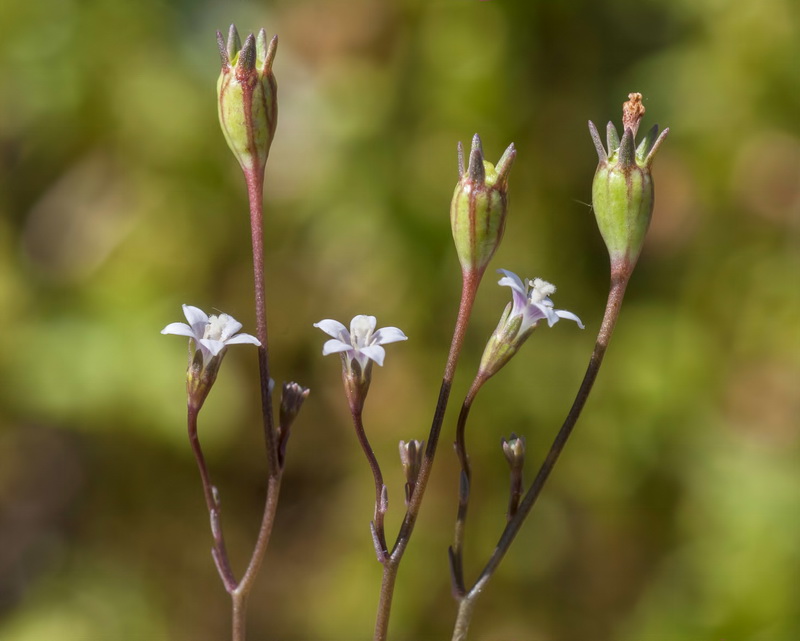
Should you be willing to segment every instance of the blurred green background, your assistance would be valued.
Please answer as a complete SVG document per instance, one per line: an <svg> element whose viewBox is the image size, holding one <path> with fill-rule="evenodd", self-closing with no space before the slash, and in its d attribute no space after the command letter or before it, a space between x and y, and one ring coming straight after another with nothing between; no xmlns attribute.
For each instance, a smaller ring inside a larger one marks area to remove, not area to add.
<svg viewBox="0 0 800 641"><path fill-rule="evenodd" d="M456 179L455 144L479 131L491 161L512 141L518 146L506 238L492 265L557 283L556 305L582 316L586 332L569 323L539 330L512 363L485 387L474 407L469 434L474 471L474 500L467 535L467 572L473 576L491 551L502 527L508 480L499 440L513 431L527 436L530 466L537 465L571 402L591 351L607 292L607 259L588 204L596 157L585 122L616 120L628 91L645 95L645 128L656 122L672 130L655 163L656 207L651 232L594 394L538 506L478 606L471 637L477 641L786 641L800 637L800 397L800 246L800 20L793 0L686 0L519 2L460 0L287 0L272 2L40 0L0 3L0 322L0 637L3 641L220 640L228 634L229 605L210 558L208 519L184 428L185 343L158 330L181 317L181 302L227 311L254 331L245 183L218 129L214 92L219 63L213 32L230 24L278 33L279 124L266 179L267 269L273 375L313 389L293 433L274 539L251 602L250 639L345 641L371 638L380 572L370 543L371 477L351 430L336 359L319 355L325 337L311 323L368 312L408 333L409 342L389 346L386 367L376 371L364 419L390 488L389 533L395 532L404 508L397 441L426 438L459 298L460 276L449 233L448 206ZM456 411L509 294L489 272L479 295L428 495L398 582L391 634L396 641L448 640L454 616L446 559L455 511L457 472L451 445ZM245 566L259 524L265 482L254 349L233 348L201 419L201 437L224 504L224 522L236 569Z"/></svg>

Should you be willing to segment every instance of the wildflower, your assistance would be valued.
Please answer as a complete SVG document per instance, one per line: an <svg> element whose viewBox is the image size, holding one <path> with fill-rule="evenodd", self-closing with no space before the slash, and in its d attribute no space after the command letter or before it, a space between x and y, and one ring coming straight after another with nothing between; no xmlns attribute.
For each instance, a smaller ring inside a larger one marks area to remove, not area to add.
<svg viewBox="0 0 800 641"><path fill-rule="evenodd" d="M547 318L548 326L552 327L561 318L574 320L582 330L584 326L579 318L573 313L563 310L555 310L553 303L549 296L556 292L556 287L550 283L538 278L527 281L527 285L514 273L507 270L497 270L504 276L497 283L502 286L509 286L512 290L512 303L511 318L517 315L522 315L522 321L519 331L521 333L526 331L540 320Z"/></svg>
<svg viewBox="0 0 800 641"><path fill-rule="evenodd" d="M621 140L615 127L610 121L607 126L607 151L603 145L595 125L590 120L589 129L597 151L599 162L593 182L592 191L593 208L599 229L609 252L613 270L616 274L630 273L638 259L651 218L654 204L654 186L651 174L651 164L669 129L664 129L658 136L658 126L654 124L637 147L635 140L640 121L645 112L641 94L631 93L628 101L623 106L623 136Z"/></svg>
<svg viewBox="0 0 800 641"><path fill-rule="evenodd" d="M407 340L407 336L399 329L395 327L387 327L375 331L376 323L376 316L358 315L352 319L349 332L343 324L335 320L325 319L313 325L333 337L323 345L323 355L334 353L343 353L343 358L351 364L356 362L363 371L371 360L382 366L385 356L385 350L381 345L399 341Z"/></svg>
<svg viewBox="0 0 800 641"><path fill-rule="evenodd" d="M227 314L208 315L197 307L183 304L184 314L188 323L170 323L160 333L187 336L190 340L190 351L194 343L193 355L187 370L187 388L190 398L200 408L216 378L220 364L228 345L249 343L260 346L260 341L250 334L237 334L243 325Z"/></svg>
<svg viewBox="0 0 800 641"><path fill-rule="evenodd" d="M513 272L501 269L497 271L504 275L497 284L510 287L512 291L512 302L508 304L498 325L488 342L482 358L479 372L484 379L488 379L507 363L543 319L551 327L562 318L575 321L581 329L585 328L579 317L568 311L554 309L554 305L550 297L556 290L555 286L539 278L527 281L527 285Z"/></svg>
<svg viewBox="0 0 800 641"><path fill-rule="evenodd" d="M229 315L224 313L209 316L197 307L183 304L183 310L188 323L170 323L160 333L187 336L195 343L196 347L202 354L203 361L206 365L211 358L218 356L228 345L249 343L260 346L260 341L255 337L249 334L237 334L243 325Z"/></svg>
<svg viewBox="0 0 800 641"><path fill-rule="evenodd" d="M452 232L463 274L482 275L500 243L504 232L508 201L508 175L517 153L513 144L509 145L496 166L484 159L480 137L476 134L473 139L468 165L464 167L464 156L462 144L458 143L459 179L453 195L450 212Z"/></svg>
<svg viewBox="0 0 800 641"><path fill-rule="evenodd" d="M351 408L362 405L370 383L372 362L382 366L385 358L385 351L382 345L394 342L407 340L406 335L397 327L388 327L375 330L376 320L375 316L357 315L352 319L349 332L343 324L331 319L325 319L313 325L333 337L323 345L323 355L338 353L342 355L343 377Z"/></svg>

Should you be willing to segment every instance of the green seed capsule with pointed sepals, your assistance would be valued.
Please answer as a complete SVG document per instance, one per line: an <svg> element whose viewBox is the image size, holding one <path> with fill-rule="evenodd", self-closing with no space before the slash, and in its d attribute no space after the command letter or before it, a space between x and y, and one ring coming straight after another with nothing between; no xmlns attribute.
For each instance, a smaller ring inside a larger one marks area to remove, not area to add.
<svg viewBox="0 0 800 641"><path fill-rule="evenodd" d="M459 170L460 180L456 186L451 203L451 226L458 256L464 273L482 274L499 245L503 235L508 203L507 193L509 172L517 154L513 144L507 148L496 167L484 160L480 138L476 133L473 139L468 166L464 167L463 147L458 144Z"/></svg>
<svg viewBox="0 0 800 641"><path fill-rule="evenodd" d="M614 125L609 121L607 128L607 152L593 123L589 122L590 132L597 150L599 162L594 178L592 189L593 208L599 229L609 252L612 264L632 268L639 256L651 219L654 202L654 187L651 172L652 159L669 130L665 129L657 138L658 128L655 124L636 148L635 138L639 122L644 112L640 94L629 94L629 100L623 107L623 122L624 132L621 141Z"/></svg>
<svg viewBox="0 0 800 641"><path fill-rule="evenodd" d="M218 31L217 37L222 63L222 69L217 85L219 118L221 127L229 146L245 172L255 172L262 177L277 124L277 88L272 66L277 47L277 35L267 44L266 32L262 28L257 38L250 34L242 47L236 27L231 25L227 45Z"/></svg>

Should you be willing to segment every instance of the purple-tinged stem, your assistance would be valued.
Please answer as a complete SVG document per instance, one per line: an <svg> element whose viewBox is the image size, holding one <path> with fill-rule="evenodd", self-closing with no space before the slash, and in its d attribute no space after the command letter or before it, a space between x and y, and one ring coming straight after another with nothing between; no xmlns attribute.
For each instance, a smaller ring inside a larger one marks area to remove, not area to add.
<svg viewBox="0 0 800 641"><path fill-rule="evenodd" d="M481 593L504 557L526 518L532 509L557 461L585 405L597 376L619 315L622 302L633 266L626 269L616 269L612 264L612 279L604 316L585 375L572 406L533 482L519 506L518 511L508 522L491 557L471 589L459 598L458 612L451 641L465 641L477 598Z"/></svg>
<svg viewBox="0 0 800 641"><path fill-rule="evenodd" d="M374 479L375 489L375 501L373 521L373 532L377 540L376 545L379 560L383 563L388 554L384 527L385 505L384 495L385 487L380 466L367 437L363 424L361 407L351 407L352 418L358 440L367 459Z"/></svg>
<svg viewBox="0 0 800 641"><path fill-rule="evenodd" d="M249 200L254 276L255 302L257 327L256 326L257 337L261 344L258 349L258 355L263 421L270 477L280 474L276 441L276 432L274 424L269 372L268 341L264 270L263 225L262 203L263 197L263 176L252 170L245 172Z"/></svg>
<svg viewBox="0 0 800 641"><path fill-rule="evenodd" d="M276 514L283 470L279 463L277 430L274 423L269 372L263 248L263 215L262 211L263 189L263 173L251 170L245 170L249 202L253 259L257 338L261 344L258 349L263 424L268 463L268 478L264 510L256 543L246 570L241 580L232 592L232 641L245 641L245 631L247 600L266 553Z"/></svg>
<svg viewBox="0 0 800 641"><path fill-rule="evenodd" d="M374 641L386 641L393 594L400 562L413 532L432 467L455 372L475 298L483 272L465 272L462 281L462 291L458 314L426 448L414 490L408 502L406 513L391 553L385 560L374 637Z"/></svg>
<svg viewBox="0 0 800 641"><path fill-rule="evenodd" d="M210 476L200 443L198 435L198 419L199 407L190 402L187 409L188 432L191 448L196 460L200 473L204 496L210 518L213 541L212 555L226 591L230 593L236 588L236 581L230 566L221 524L221 509L214 487L211 482Z"/></svg>
<svg viewBox="0 0 800 641"><path fill-rule="evenodd" d="M463 402L457 423L455 447L461 470L459 489L459 500L455 528L454 543L450 551L450 559L454 593L459 596L463 596L465 589L463 578L463 545L471 485L471 469L467 452L465 429L473 401L486 379L478 375L473 382Z"/></svg>

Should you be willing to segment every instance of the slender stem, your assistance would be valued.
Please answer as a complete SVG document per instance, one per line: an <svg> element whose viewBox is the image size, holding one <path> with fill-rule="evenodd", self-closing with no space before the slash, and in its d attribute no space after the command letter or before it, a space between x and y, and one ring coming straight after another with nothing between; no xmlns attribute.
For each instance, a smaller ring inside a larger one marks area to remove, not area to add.
<svg viewBox="0 0 800 641"><path fill-rule="evenodd" d="M522 470L521 466L512 466L510 477L510 482L509 501L507 511L507 522L513 519L518 510L523 491L523 483Z"/></svg>
<svg viewBox="0 0 800 641"><path fill-rule="evenodd" d="M465 591L463 576L463 545L471 485L471 469L467 452L465 427L468 419L472 404L485 379L478 375L472 384L463 402L457 423L455 447L457 456L461 466L461 476L459 486L459 500L455 528L454 543L451 549L451 560L454 583L454 589L457 594L463 595Z"/></svg>
<svg viewBox="0 0 800 641"><path fill-rule="evenodd" d="M387 640L389 619L391 612L391 607L399 565L397 562L393 562L389 556L384 563L379 601L379 605L377 613L374 637L374 641L383 641Z"/></svg>
<svg viewBox="0 0 800 641"><path fill-rule="evenodd" d="M262 200L263 196L263 175L251 170L245 172L249 202L254 273L255 302L257 326L257 337L261 344L258 349L263 426L268 462L268 478L263 515L256 543L244 575L231 594L232 599L233 641L244 641L247 599L266 553L276 514L282 476L282 469L279 463L277 431L274 423L269 372L265 286L264 278Z"/></svg>
<svg viewBox="0 0 800 641"><path fill-rule="evenodd" d="M265 505L257 540L249 563L244 575L233 593L246 599L262 563L269 541L277 509L281 480L281 474L276 477L270 477L268 480Z"/></svg>
<svg viewBox="0 0 800 641"><path fill-rule="evenodd" d="M451 641L465 641L476 600L503 559L515 537L539 496L569 437L584 407L596 378L617 320L630 275L630 270L612 270L612 279L604 316L585 375L572 406L533 482L522 501L517 512L507 524L492 555L474 585L459 601L458 613Z"/></svg>
<svg viewBox="0 0 800 641"><path fill-rule="evenodd" d="M391 553L385 561L374 637L374 641L385 641L388 633L388 626L395 583L400 562L413 532L432 467L456 368L478 287L482 276L482 272L463 272L462 290L457 319L440 390L424 455L415 487L408 502L406 513Z"/></svg>
<svg viewBox="0 0 800 641"><path fill-rule="evenodd" d="M383 497L385 487L379 463L369 442L363 424L361 407L351 407L352 417L357 437L367 459L373 475L375 487L374 526L375 534L381 547L378 551L379 558L385 558L388 553L385 537L384 521L385 509Z"/></svg>
<svg viewBox="0 0 800 641"><path fill-rule="evenodd" d="M247 594L234 593L232 596L232 641L245 641L246 637L246 626L247 598Z"/></svg>
<svg viewBox="0 0 800 641"><path fill-rule="evenodd" d="M471 591L467 596L459 601L457 616L452 637L452 641L466 641L469 628L474 610L477 595L473 595Z"/></svg>
<svg viewBox="0 0 800 641"><path fill-rule="evenodd" d="M228 557L221 522L220 506L216 496L215 489L210 480L210 476L200 443L197 429L199 408L191 402L188 405L187 417L189 439L192 451L195 457L201 478L204 496L210 518L213 541L212 555L226 591L230 592L236 587L236 581L233 574Z"/></svg>
<svg viewBox="0 0 800 641"><path fill-rule="evenodd" d="M263 422L268 461L269 476L273 477L280 475L280 468L278 463L277 440L273 417L272 400L270 392L270 386L266 308L263 248L263 216L262 211L263 189L263 176L252 170L245 172L249 200L254 276L255 302L257 329L257 337L261 344L258 349Z"/></svg>

